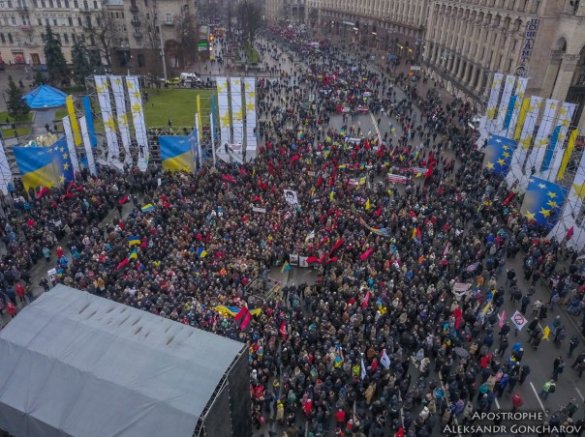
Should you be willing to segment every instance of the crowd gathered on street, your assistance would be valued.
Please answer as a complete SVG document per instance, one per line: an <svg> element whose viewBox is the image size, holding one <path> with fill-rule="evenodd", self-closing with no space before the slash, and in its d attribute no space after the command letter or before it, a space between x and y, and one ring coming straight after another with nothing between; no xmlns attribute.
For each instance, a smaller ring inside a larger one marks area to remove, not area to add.
<svg viewBox="0 0 585 437"><path fill-rule="evenodd" d="M532 372L523 355L526 348L537 349L547 339L559 345L559 357L544 357L552 368L550 379L538 386L542 400L554 399L555 385L565 371L581 376L585 369L585 351L560 320L558 308L564 308L585 325L584 287L574 279L576 254L568 251L520 214L521 196L512 195L503 179L482 170L483 155L468 122L474 114L469 104L456 100L444 105L433 86L423 93L404 73L392 77L332 46L315 51L301 34L285 39L275 30L259 46L264 55L283 62L270 67L278 78L263 80L258 87L261 147L254 161L243 164L218 162L216 169L206 165L194 174L165 173L153 166L143 173L136 168L124 174L103 167L96 178L83 171L66 187L30 193L19 190L2 200L3 225L0 231L7 250L0 263L0 309L11 317L17 316L18 307L33 298L32 266L42 262L53 274L39 283L46 290L58 282L248 344L253 424L266 435L278 429L289 435L428 436L447 425L475 423L474 413L493 411L499 398L510 397L515 410L522 410L524 402L517 390ZM257 278L301 268L290 255L304 256L316 281L283 287L277 297L251 303L246 287ZM545 421L551 426L584 424L582 402L551 406ZM362 108L379 125L387 118L393 120L386 132L368 131L354 122ZM507 300L530 321L521 331L507 318L499 317ZM535 287L546 286L551 290L548 302L535 297ZM294 72L284 66L287 57L304 60ZM334 129L329 122L336 113L342 116L342 129ZM514 259L522 259L522 271L507 267ZM221 309L235 307L243 314L237 318ZM284 196L286 190L295 192L294 201ZM532 286L519 287L520 276ZM389 174L407 176L388 179Z"/></svg>

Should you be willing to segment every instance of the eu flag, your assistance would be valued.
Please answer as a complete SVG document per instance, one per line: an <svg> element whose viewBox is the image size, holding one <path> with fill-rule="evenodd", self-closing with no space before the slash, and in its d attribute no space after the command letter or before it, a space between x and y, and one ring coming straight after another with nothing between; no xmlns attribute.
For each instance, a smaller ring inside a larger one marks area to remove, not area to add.
<svg viewBox="0 0 585 437"><path fill-rule="evenodd" d="M57 171L59 175L59 181L62 183L66 183L74 181L74 172L65 137L63 137L56 142L51 147L54 158L54 162L56 166Z"/></svg>
<svg viewBox="0 0 585 437"><path fill-rule="evenodd" d="M567 194L566 188L555 183L535 177L531 177L526 191L520 213L530 221L551 229L557 221Z"/></svg>
<svg viewBox="0 0 585 437"><path fill-rule="evenodd" d="M496 135L490 135L485 151L485 162L484 167L494 174L505 176L509 169L513 154L513 153L517 146L517 142L512 139Z"/></svg>

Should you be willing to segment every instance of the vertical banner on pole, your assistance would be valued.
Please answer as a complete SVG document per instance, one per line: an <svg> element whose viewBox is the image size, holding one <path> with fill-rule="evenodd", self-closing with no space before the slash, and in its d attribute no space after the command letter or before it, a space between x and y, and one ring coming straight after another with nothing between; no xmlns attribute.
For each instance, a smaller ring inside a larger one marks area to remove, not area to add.
<svg viewBox="0 0 585 437"><path fill-rule="evenodd" d="M495 73L493 78L491 90L487 105L487 128L489 133L493 133L493 127L496 113L497 105L503 79L503 73Z"/></svg>
<svg viewBox="0 0 585 437"><path fill-rule="evenodd" d="M108 81L106 76L95 76L96 89L101 110L104 126L104 130L106 139L108 155L107 163L116 167L122 170L123 168L119 159L119 146L116 131L116 125L112 111L109 93Z"/></svg>
<svg viewBox="0 0 585 437"><path fill-rule="evenodd" d="M510 114L506 114L505 126L506 130L506 137L511 138L515 131L515 130L523 100L525 91L527 86L528 79L523 77L519 77L516 84L516 88L514 92L515 99L514 100L514 104Z"/></svg>
<svg viewBox="0 0 585 437"><path fill-rule="evenodd" d="M512 99L515 81L516 77L512 75L508 75L506 78L503 91L498 110L498 115L493 128L494 132L501 132L503 129L504 122L510 103L510 99Z"/></svg>
<svg viewBox="0 0 585 437"><path fill-rule="evenodd" d="M526 117L528 113L530 106L530 98L526 96L523 100L522 104L512 138L518 141L520 138Z"/></svg>
<svg viewBox="0 0 585 437"><path fill-rule="evenodd" d="M200 95L196 95L196 109L198 126L197 130L199 143L201 143L202 139L202 132L203 128L202 119L201 102Z"/></svg>
<svg viewBox="0 0 585 437"><path fill-rule="evenodd" d="M69 120L69 116L67 116L62 119L66 142L73 170L76 173L80 171L76 150L74 143L71 125Z"/></svg>
<svg viewBox="0 0 585 437"><path fill-rule="evenodd" d="M68 95L66 98L66 107L68 115L70 119L71 126L73 134L73 139L76 146L80 146L82 144L81 135L79 130L79 126L78 124L72 95Z"/></svg>
<svg viewBox="0 0 585 437"><path fill-rule="evenodd" d="M528 152L532 143L534 132L543 101L543 97L533 96L530 99L530 103L528 108L526 117L519 139L520 139L519 146L515 149L510 166L510 170L506 177L506 181L510 187L513 183L522 179L524 171L523 170Z"/></svg>
<svg viewBox="0 0 585 437"><path fill-rule="evenodd" d="M116 110L116 114L117 124L125 154L124 163L127 164L132 164L132 158L130 152L130 146L131 140L125 101L125 92L121 76L109 76L113 96Z"/></svg>
<svg viewBox="0 0 585 437"><path fill-rule="evenodd" d="M93 120L93 113L91 107L91 102L89 96L82 96L82 102L84 110L85 117L88 130L88 134L93 148L97 147L97 139L95 131L95 128Z"/></svg>
<svg viewBox="0 0 585 437"><path fill-rule="evenodd" d="M138 165L142 171L145 171L149 160L149 146L147 133L143 110L142 100L139 82L137 76L127 76L126 81L129 97L130 107L132 115L136 141L138 146L139 152Z"/></svg>
<svg viewBox="0 0 585 437"><path fill-rule="evenodd" d="M79 121L81 128L81 133L83 141L84 148L86 153L87 162L90 173L93 177L97 175L97 171L94 158L92 145L89 137L85 115L79 119Z"/></svg>
<svg viewBox="0 0 585 437"><path fill-rule="evenodd" d="M569 161L574 150L577 138L579 134L579 129L574 129L571 133L568 140L567 147L563 154L561 162L560 167L556 176L556 180L560 181L564 178L566 170L568 166Z"/></svg>
<svg viewBox="0 0 585 437"><path fill-rule="evenodd" d="M234 144L243 144L243 117L244 115L242 105L241 78L231 78L230 81L231 105L232 111L233 133L233 140Z"/></svg>
<svg viewBox="0 0 585 437"><path fill-rule="evenodd" d="M257 144L256 133L255 135L257 121L256 112L256 101L255 82L255 78L245 78L244 81L245 105L246 117L246 127L247 149L251 151L257 149Z"/></svg>
<svg viewBox="0 0 585 437"><path fill-rule="evenodd" d="M230 134L231 128L231 122L229 106L228 89L228 82L226 77L217 77L218 106L220 123L220 132L221 146L232 143Z"/></svg>
<svg viewBox="0 0 585 437"><path fill-rule="evenodd" d="M559 115L557 125L558 130L559 128L557 140L552 144L549 151L551 155L546 167L548 167L544 173L543 177L552 182L556 180L564 156L565 148L565 141L569 128L570 123L577 106L575 103L563 102L559 110Z"/></svg>
<svg viewBox="0 0 585 437"><path fill-rule="evenodd" d="M9 186L13 186L13 179L9 164L6 157L3 140L0 133L0 190L5 194L9 194Z"/></svg>
<svg viewBox="0 0 585 437"><path fill-rule="evenodd" d="M529 178L532 174L539 175L547 148L550 144L549 136L552 133L556 120L555 116L557 111L558 101L554 99L547 99L544 108L543 115L540 121L540 125L534 141L534 145L527 159L524 176L520 182L522 190L526 190Z"/></svg>

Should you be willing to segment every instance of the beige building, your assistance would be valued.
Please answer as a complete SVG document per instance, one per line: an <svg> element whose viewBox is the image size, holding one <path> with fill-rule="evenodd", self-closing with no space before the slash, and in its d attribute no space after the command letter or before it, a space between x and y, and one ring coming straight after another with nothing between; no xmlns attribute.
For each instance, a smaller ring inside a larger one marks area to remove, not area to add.
<svg viewBox="0 0 585 437"><path fill-rule="evenodd" d="M85 41L87 46L95 46L96 43L84 29L90 27L101 27L103 23L102 8L102 0L0 0L0 59L7 64L22 64L37 65L45 63L43 48L43 42L46 25L50 25L54 34L61 42L64 55L69 62L71 58L71 48L77 37Z"/></svg>
<svg viewBox="0 0 585 437"><path fill-rule="evenodd" d="M453 1L437 0L432 2L428 20L424 58L429 74L457 95L471 100L480 108L484 106L494 72L522 75L529 78L527 94L575 101L576 91L572 86L576 73L581 48L585 42L585 29L582 29L585 9L576 1L495 0ZM580 109L574 121L578 121L582 110Z"/></svg>

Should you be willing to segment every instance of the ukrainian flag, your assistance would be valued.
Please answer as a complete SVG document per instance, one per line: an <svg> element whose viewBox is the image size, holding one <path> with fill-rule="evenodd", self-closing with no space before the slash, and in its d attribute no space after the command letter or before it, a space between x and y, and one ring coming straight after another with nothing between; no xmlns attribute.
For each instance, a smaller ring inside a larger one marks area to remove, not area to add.
<svg viewBox="0 0 585 437"><path fill-rule="evenodd" d="M192 172L194 167L194 157L190 141L189 141L188 137L178 136L160 136L160 152L163 170L168 171L183 171Z"/></svg>
<svg viewBox="0 0 585 437"><path fill-rule="evenodd" d="M22 179L24 187L27 191L31 188L35 189L42 186L47 187L52 187L59 183L59 175L52 147L14 147L13 151Z"/></svg>
<svg viewBox="0 0 585 437"><path fill-rule="evenodd" d="M149 203L141 207L141 211L145 213L150 212L155 210L155 206L151 203Z"/></svg>
<svg viewBox="0 0 585 437"><path fill-rule="evenodd" d="M548 229L552 228L558 219L567 194L567 189L561 185L539 178L531 177L526 191L520 213L530 221L546 227Z"/></svg>
<svg viewBox="0 0 585 437"><path fill-rule="evenodd" d="M65 137L63 137L56 142L51 148L54 155L54 160L57 170L59 177L59 181L62 183L67 182L72 182L74 179L74 172Z"/></svg>
<svg viewBox="0 0 585 437"><path fill-rule="evenodd" d="M128 239L129 246L132 246L141 244L141 241L139 237L137 236L129 236Z"/></svg>

